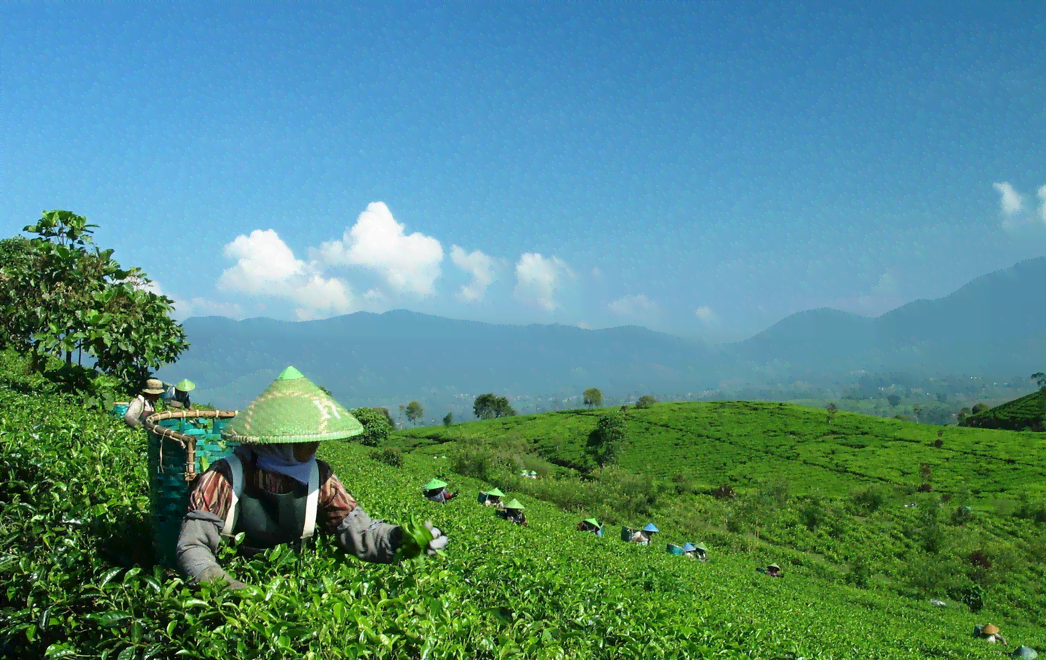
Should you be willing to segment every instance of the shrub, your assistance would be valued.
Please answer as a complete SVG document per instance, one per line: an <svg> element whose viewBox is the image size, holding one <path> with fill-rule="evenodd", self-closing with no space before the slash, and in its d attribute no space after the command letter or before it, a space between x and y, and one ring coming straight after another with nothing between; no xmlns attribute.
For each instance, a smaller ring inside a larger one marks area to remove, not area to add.
<svg viewBox="0 0 1046 660"><path fill-rule="evenodd" d="M396 468L402 467L403 463L403 455L399 449L391 447L388 447L371 453L371 457L375 460L386 464Z"/></svg>
<svg viewBox="0 0 1046 660"><path fill-rule="evenodd" d="M868 513L873 513L879 510L885 502L886 498L880 487L875 486L871 486L854 494L852 499L855 505L860 509Z"/></svg>
<svg viewBox="0 0 1046 660"><path fill-rule="evenodd" d="M364 446L376 447L384 445L390 436L392 429L384 414L370 408L359 408L349 411L364 426L364 433L357 438Z"/></svg>
<svg viewBox="0 0 1046 660"><path fill-rule="evenodd" d="M711 492L712 496L721 500L730 499L734 499L736 496L734 489L729 485L723 484Z"/></svg>

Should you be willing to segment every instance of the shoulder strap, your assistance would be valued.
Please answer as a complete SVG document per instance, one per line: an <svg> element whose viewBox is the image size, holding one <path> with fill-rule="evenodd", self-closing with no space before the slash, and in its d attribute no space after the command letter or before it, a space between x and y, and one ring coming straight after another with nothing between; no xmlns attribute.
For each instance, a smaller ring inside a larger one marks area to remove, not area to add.
<svg viewBox="0 0 1046 660"><path fill-rule="evenodd" d="M233 454L225 458L230 467L232 482L232 492L230 505L222 532L223 536L232 536L236 521L236 517L238 512L238 502L242 494L243 486L242 464L238 456Z"/></svg>
<svg viewBox="0 0 1046 660"><path fill-rule="evenodd" d="M302 539L309 539L314 535L317 515L319 490L319 470L317 462L313 461L310 473L308 487L309 489L305 515L305 521L302 535Z"/></svg>

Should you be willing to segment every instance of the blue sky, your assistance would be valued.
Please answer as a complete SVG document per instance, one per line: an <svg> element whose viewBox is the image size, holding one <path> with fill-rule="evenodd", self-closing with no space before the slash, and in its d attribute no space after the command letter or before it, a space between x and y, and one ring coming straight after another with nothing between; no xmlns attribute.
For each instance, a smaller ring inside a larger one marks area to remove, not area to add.
<svg viewBox="0 0 1046 660"><path fill-rule="evenodd" d="M13 236L47 209L69 209L100 225L95 240L125 266L143 266L160 291L176 300L180 317L211 314L301 319L397 308L497 323L564 323L596 328L630 324L712 341L744 338L799 310L828 306L874 316L914 299L944 296L975 277L1046 253L1046 19L1041 2L755 4L751 3L457 3L405 4L123 3L6 3L0 23L0 232Z"/></svg>

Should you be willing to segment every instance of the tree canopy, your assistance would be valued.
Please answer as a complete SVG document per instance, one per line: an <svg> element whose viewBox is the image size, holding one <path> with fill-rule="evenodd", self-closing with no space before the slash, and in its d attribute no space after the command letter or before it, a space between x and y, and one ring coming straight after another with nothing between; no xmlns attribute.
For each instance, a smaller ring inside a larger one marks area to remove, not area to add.
<svg viewBox="0 0 1046 660"><path fill-rule="evenodd" d="M624 448L627 437L627 429L624 416L620 410L613 410L602 415L599 419L592 449L595 460L603 467L615 464Z"/></svg>
<svg viewBox="0 0 1046 660"><path fill-rule="evenodd" d="M652 396L650 395L642 395L635 404L637 408L649 408L658 401Z"/></svg>
<svg viewBox="0 0 1046 660"><path fill-rule="evenodd" d="M584 390L583 395L583 404L591 408L602 406L602 396L601 391L597 388L589 388Z"/></svg>
<svg viewBox="0 0 1046 660"><path fill-rule="evenodd" d="M417 401L412 401L405 407L405 413L407 420L416 425L418 421L423 419L424 413L422 405Z"/></svg>
<svg viewBox="0 0 1046 660"><path fill-rule="evenodd" d="M359 408L349 411L364 426L364 433L358 438L363 445L374 447L379 447L385 444L391 433L392 427L382 413L372 408Z"/></svg>
<svg viewBox="0 0 1046 660"><path fill-rule="evenodd" d="M514 416L516 413L509 403L507 397L499 397L490 392L476 397L473 408L474 414L478 419L488 419Z"/></svg>

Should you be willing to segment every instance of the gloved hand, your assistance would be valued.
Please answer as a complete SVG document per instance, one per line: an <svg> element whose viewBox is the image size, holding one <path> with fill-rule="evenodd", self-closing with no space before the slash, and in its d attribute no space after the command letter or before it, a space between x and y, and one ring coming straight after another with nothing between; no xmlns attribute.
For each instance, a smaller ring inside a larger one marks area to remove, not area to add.
<svg viewBox="0 0 1046 660"><path fill-rule="evenodd" d="M248 585L233 579L218 565L214 564L204 569L200 574L198 578L199 583L211 582L218 580L223 580L226 584L228 589L233 590L240 590L245 589Z"/></svg>
<svg viewBox="0 0 1046 660"><path fill-rule="evenodd" d="M439 529L434 527L431 522L426 522L425 525L426 529L432 534L433 538L429 543L425 551L427 555L432 556L443 549L448 544L448 537L442 533Z"/></svg>

